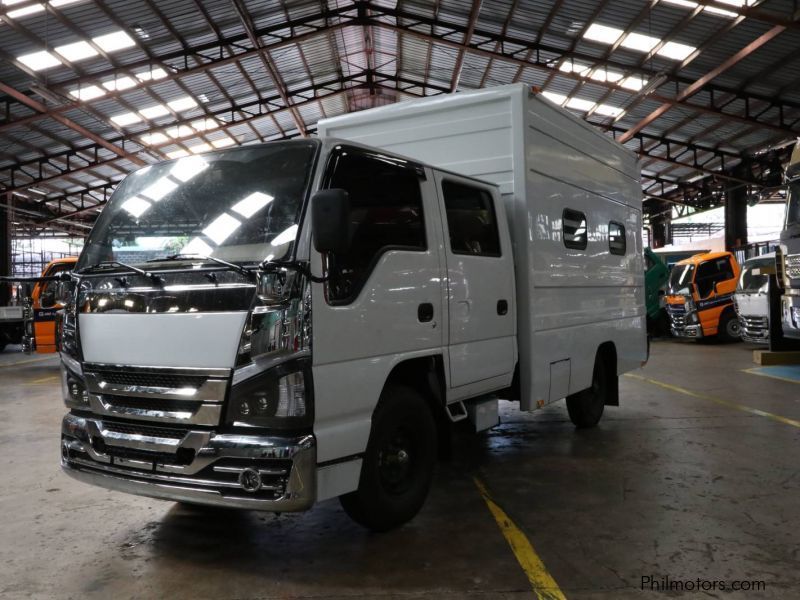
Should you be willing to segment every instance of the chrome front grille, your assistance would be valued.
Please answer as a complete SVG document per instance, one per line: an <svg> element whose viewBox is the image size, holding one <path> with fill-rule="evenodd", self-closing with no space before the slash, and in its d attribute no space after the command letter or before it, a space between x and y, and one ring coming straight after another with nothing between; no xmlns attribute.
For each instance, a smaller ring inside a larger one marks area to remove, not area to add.
<svg viewBox="0 0 800 600"><path fill-rule="evenodd" d="M667 306L667 311L672 323L672 327L676 329L685 329L686 323L686 315L685 306L682 304L672 304Z"/></svg>
<svg viewBox="0 0 800 600"><path fill-rule="evenodd" d="M767 342L769 338L769 321L767 316L754 316L740 315L740 321L742 332L741 337L747 341L756 342Z"/></svg>
<svg viewBox="0 0 800 600"><path fill-rule="evenodd" d="M99 415L128 419L174 424L214 426L220 424L230 373L227 369L196 370L180 369L126 368L87 364L83 368L91 410Z"/></svg>
<svg viewBox="0 0 800 600"><path fill-rule="evenodd" d="M793 254L791 255L787 255L785 259L785 271L786 275L791 279L800 279L800 254Z"/></svg>

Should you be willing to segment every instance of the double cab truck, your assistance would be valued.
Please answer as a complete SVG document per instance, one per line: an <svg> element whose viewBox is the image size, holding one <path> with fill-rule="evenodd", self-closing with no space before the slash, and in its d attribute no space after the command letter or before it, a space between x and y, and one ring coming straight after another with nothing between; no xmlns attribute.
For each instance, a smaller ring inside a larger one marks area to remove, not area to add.
<svg viewBox="0 0 800 600"><path fill-rule="evenodd" d="M786 170L787 188L787 201L784 225L780 238L776 259L776 265L779 281L783 287L782 308L782 328L784 337L795 340L800 340L800 141L794 149Z"/></svg>
<svg viewBox="0 0 800 600"><path fill-rule="evenodd" d="M666 299L672 334L677 337L698 339L716 336L723 341L735 341L740 339L740 324L733 305L733 297L740 274L740 268L733 254L729 252L711 252L698 254L677 262L671 271Z"/></svg>
<svg viewBox="0 0 800 600"><path fill-rule="evenodd" d="M734 306L740 322L740 328L741 337L744 341L761 344L768 344L770 336L769 285L770 273L775 273L775 253L771 252L760 256L748 259L742 267L734 298Z"/></svg>
<svg viewBox="0 0 800 600"><path fill-rule="evenodd" d="M62 273L70 272L77 261L77 257L66 257L53 260L47 264L42 273L42 278L34 286L31 292L30 298L26 299L25 308L24 335L22 339L22 350L27 353L53 353L57 351L56 320L58 312L64 307L56 300L56 292L58 281L55 277Z"/></svg>
<svg viewBox="0 0 800 600"><path fill-rule="evenodd" d="M568 414L577 427L595 426L607 405L618 404L618 375L641 366L647 358L640 183L635 155L521 84L382 108L319 123L320 138L251 145L149 165L129 175L117 188L95 223L70 279L60 286L65 306L61 335L63 397L69 409L61 429L61 465L69 476L101 487L181 502L271 511L298 511L335 496L354 520L373 530L387 530L411 519L426 499L437 455L453 422L469 419L480 429L498 423L498 398L516 401L526 411L566 398Z"/></svg>

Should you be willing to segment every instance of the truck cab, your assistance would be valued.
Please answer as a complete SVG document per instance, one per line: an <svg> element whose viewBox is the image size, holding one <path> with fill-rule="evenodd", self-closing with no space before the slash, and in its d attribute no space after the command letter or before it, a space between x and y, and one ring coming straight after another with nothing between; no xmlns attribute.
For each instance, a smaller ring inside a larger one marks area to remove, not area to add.
<svg viewBox="0 0 800 600"><path fill-rule="evenodd" d="M25 334L22 340L22 350L27 353L53 353L57 351L56 320L58 311L63 309L63 304L55 299L57 285L55 281L44 281L36 282L25 305ZM72 270L77 261L77 257L66 257L50 261L42 272L41 277L52 277Z"/></svg>
<svg viewBox="0 0 800 600"><path fill-rule="evenodd" d="M733 307L733 296L740 273L740 268L733 254L729 252L712 252L698 254L676 263L670 274L666 299L672 334L677 337L697 339L716 336L727 341L739 340L740 334L740 324Z"/></svg>
<svg viewBox="0 0 800 600"><path fill-rule="evenodd" d="M644 249L645 267L645 299L647 315L647 322L648 332L652 334L659 334L663 330L665 334L669 326L662 325L668 318L665 312L665 287L669 279L669 269L664 262L649 246Z"/></svg>
<svg viewBox="0 0 800 600"><path fill-rule="evenodd" d="M748 259L742 267L734 298L734 306L740 322L742 340L753 343L764 344L769 344L769 298L768 294L769 280L769 272L774 273L775 259L775 252Z"/></svg>
<svg viewBox="0 0 800 600"><path fill-rule="evenodd" d="M794 149L786 171L787 185L787 201L784 225L781 235L776 260L776 266L778 270L778 279L784 290L782 301L782 329L785 337L800 340L800 141Z"/></svg>

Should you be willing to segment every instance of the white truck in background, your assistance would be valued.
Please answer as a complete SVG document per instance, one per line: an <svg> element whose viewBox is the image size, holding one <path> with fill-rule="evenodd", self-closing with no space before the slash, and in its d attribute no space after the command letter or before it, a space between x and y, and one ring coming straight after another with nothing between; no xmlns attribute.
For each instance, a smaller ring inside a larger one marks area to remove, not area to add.
<svg viewBox="0 0 800 600"><path fill-rule="evenodd" d="M516 401L527 411L566 397L569 416L579 428L596 425L606 405L618 404L617 375L640 367L647 358L639 172L635 155L521 84L400 104L320 122L320 140L296 140L235 148L148 166L128 176L115 192L94 227L63 295L67 302L61 333L63 392L69 410L62 425L62 466L70 476L102 487L183 502L273 511L304 510L317 501L338 496L352 518L375 531L393 528L414 517L427 495L439 446L452 422L471 417L479 429L497 424L497 397Z"/></svg>
<svg viewBox="0 0 800 600"><path fill-rule="evenodd" d="M769 344L770 323L769 306L769 274L775 272L775 253L771 252L747 260L742 266L741 271L734 295L734 307L740 322L742 339L747 342L763 344Z"/></svg>

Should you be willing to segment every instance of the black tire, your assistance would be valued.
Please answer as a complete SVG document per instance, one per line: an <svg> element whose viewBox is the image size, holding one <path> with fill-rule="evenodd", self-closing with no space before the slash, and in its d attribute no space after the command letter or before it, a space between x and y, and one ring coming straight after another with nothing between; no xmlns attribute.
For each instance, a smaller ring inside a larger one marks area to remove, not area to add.
<svg viewBox="0 0 800 600"><path fill-rule="evenodd" d="M608 397L610 388L609 373L602 355L598 354L595 361L591 387L566 397L568 413L573 424L578 428L587 428L596 426L603 414L606 401Z"/></svg>
<svg viewBox="0 0 800 600"><path fill-rule="evenodd" d="M738 318L733 311L729 310L722 315L719 322L717 336L719 340L727 343L739 341L741 340L741 326Z"/></svg>
<svg viewBox="0 0 800 600"><path fill-rule="evenodd" d="M341 505L349 516L358 523L373 531L380 532L396 528L412 519L423 505L430 487L437 455L437 438L435 422L427 403L414 389L404 386L387 386L382 395L373 416L370 436L363 460L358 490L340 497Z"/></svg>

